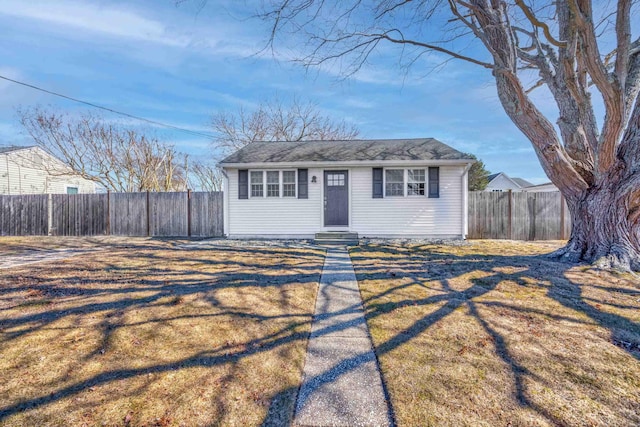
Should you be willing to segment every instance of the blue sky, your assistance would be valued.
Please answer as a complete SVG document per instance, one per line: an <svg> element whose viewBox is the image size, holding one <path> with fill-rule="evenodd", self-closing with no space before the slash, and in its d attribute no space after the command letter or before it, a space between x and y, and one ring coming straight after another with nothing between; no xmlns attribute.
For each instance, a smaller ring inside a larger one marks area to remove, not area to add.
<svg viewBox="0 0 640 427"><path fill-rule="evenodd" d="M360 129L362 138L435 137L459 150L476 154L491 172L502 172L537 183L548 181L528 141L509 120L499 104L489 71L456 60L433 72L411 69L406 73L398 67L398 51L393 47L384 48L372 63L346 81L330 68L307 70L286 60L288 52L254 56L264 44L269 30L259 21L239 19L249 13L245 2L209 0L201 10L202 0L191 0L176 6L173 0L102 1L98 0L0 0L0 75L19 80L121 111L203 133L212 133L208 124L212 113L223 110L234 111L241 107L250 109L261 101L277 97L285 101L294 97L313 102L327 115L353 123ZM15 111L16 106L51 105L72 113L86 111L86 107L0 80L0 144L28 144L29 140L19 128ZM200 158L212 155L212 149L208 138L159 128L153 131L173 143L179 150ZM106 118L127 121L107 114Z"/></svg>

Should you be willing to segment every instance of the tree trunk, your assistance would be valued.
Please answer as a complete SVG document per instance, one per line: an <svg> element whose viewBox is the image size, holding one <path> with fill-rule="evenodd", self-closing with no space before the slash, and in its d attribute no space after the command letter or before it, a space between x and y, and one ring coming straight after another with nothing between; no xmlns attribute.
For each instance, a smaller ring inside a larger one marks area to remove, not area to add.
<svg viewBox="0 0 640 427"><path fill-rule="evenodd" d="M613 268L628 271L640 271L640 242L638 218L630 209L631 201L628 196L615 189L615 185L608 184L606 188L591 188L577 197L567 199L572 221L572 230L570 239L565 247L553 253L552 256L571 262L587 262L602 268Z"/></svg>

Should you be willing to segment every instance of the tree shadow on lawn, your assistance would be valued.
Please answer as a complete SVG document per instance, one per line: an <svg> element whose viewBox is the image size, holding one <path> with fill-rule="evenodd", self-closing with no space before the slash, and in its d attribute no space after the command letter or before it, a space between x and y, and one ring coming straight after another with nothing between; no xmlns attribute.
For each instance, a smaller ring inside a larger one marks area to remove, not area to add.
<svg viewBox="0 0 640 427"><path fill-rule="evenodd" d="M106 262L104 272L114 278L111 286L104 286L105 279L88 274L67 275L62 283L56 277L44 278L36 273L21 272L8 275L7 283L21 278L32 284L0 287L3 296L25 289L56 299L59 295L76 297L80 302L77 306L47 309L37 313L2 319L0 325L5 346L25 335L58 327L54 323L66 317L93 315L106 311L113 314L104 319L101 328L102 339L86 360L96 357L107 347L113 334L120 329L145 324L161 324L181 319L207 319L211 321L228 316L239 321L263 322L288 320L286 325L278 326L273 331L235 345L220 345L176 361L141 367L110 370L57 389L51 393L13 403L0 408L0 421L25 410L41 407L78 394L93 387L135 377L198 367L212 367L236 363L250 357L282 348L292 343L308 341L312 312L296 312L273 315L246 310L217 297L217 291L259 288L281 288L289 284L315 283L320 279L317 266L304 264L309 252L298 250L282 253L291 258L303 260L297 265L284 265L258 266L247 260L212 260L195 248L191 253L199 254L191 258L177 256L171 261L182 266L180 271L167 265L166 256L149 250L140 256L146 260L138 266L125 266L118 262ZM390 246L366 246L351 251L358 282L374 281L393 281L398 283L364 296L367 323L389 316L402 316L405 309L426 311L405 327L395 331L376 345L376 356L382 357L417 339L439 322L465 307L489 337L495 352L511 372L515 400L520 406L528 408L555 424L567 424L558 414L532 400L526 386L526 378L546 381L527 368L510 347L510 340L501 333L494 320L485 318L482 313L486 308L516 311L525 316L543 316L551 321L598 325L609 330L611 343L623 349L637 361L640 357L640 327L638 323L622 315L605 311L608 306L616 306L615 302L583 295L585 284L576 282L569 265L549 261L542 256L480 255L454 255L436 250L416 248L412 250ZM506 281L524 288L545 289L548 297L581 316L562 314L501 300L486 299ZM203 294L207 303L220 311L215 313L153 318L127 324L121 313L148 307L165 307L178 303L179 299ZM269 397L270 405L262 425L281 425L291 420L291 403L298 391L297 386L290 386ZM325 382L366 362L355 357L321 374ZM640 290L615 284L594 287L606 291L640 298ZM238 249L245 257L273 255L271 249ZM433 287L437 285L436 294L417 299L412 289ZM90 300L105 295L122 298L112 302L96 303ZM221 268L213 272L199 270L194 262ZM319 334L325 334L353 326L345 322ZM467 276L470 286L461 288L457 280ZM150 274L144 262L157 264ZM350 307L333 314L340 315L357 309ZM61 271L74 271L75 266L59 267ZM631 310L634 305L616 304ZM225 407L218 400L215 405Z"/></svg>
<svg viewBox="0 0 640 427"><path fill-rule="evenodd" d="M413 341L455 312L466 311L489 337L495 353L510 370L515 400L519 406L534 411L553 424L567 425L567 420L548 408L535 402L526 386L527 378L544 384L546 380L530 370L512 348L513 336L507 337L500 332L500 321L487 315L490 309L513 313L529 322L535 323L538 316L550 321L600 326L609 332L609 342L604 344L621 348L637 362L640 358L640 323L611 310L623 308L630 314L640 309L640 304L619 304L611 300L602 291L600 298L584 295L586 288L590 287L589 274L611 274L548 260L544 255L531 256L509 255L476 255L469 251L465 254L454 254L434 248L379 246L374 245L352 249L352 258L363 296L368 324L379 324L381 336L375 346L377 356L382 357ZM543 291L551 302L564 306L563 314L558 314L548 307L538 309L520 301L517 294L512 298L501 298L495 295L506 287L506 282L516 290L530 288L524 294ZM621 281L605 286L606 291L640 298L640 288L637 283ZM381 318L391 319L406 314L412 316L409 325L385 330ZM421 288L430 295L423 298L415 298ZM464 354L470 348L462 343L459 354ZM514 330L513 334L529 334L528 330ZM635 410L640 410L640 402L636 401ZM363 282L371 282L363 289ZM582 274L584 280L576 280Z"/></svg>
<svg viewBox="0 0 640 427"><path fill-rule="evenodd" d="M308 337L313 311L313 293L321 272L324 254L318 250L269 249L259 250L228 248L217 250L191 248L187 251L148 248L133 254L122 248L78 262L46 264L0 272L0 352L4 353L9 347L23 345L23 340L38 334L67 333L87 327L88 321L99 335L90 351L83 354L81 364L90 364L114 350L112 342L117 333L139 327L150 328L166 326L176 322L218 322L255 328L255 332L239 333L222 342L179 359L163 363L107 369L78 381L63 380L75 367L64 365L57 385L49 383L45 388L51 392L12 401L0 408L0 423L23 411L40 408L100 386L123 380L202 367L231 366L231 372L238 363L251 357L272 352L289 352L293 343L305 343ZM309 286L310 303L302 307L297 289ZM194 309L186 314L171 309L196 302L207 309ZM281 417L290 417L292 402L280 402ZM147 313L133 321L131 316L138 312ZM220 418L209 422L223 422L224 413L219 413ZM214 399L212 406L222 405Z"/></svg>

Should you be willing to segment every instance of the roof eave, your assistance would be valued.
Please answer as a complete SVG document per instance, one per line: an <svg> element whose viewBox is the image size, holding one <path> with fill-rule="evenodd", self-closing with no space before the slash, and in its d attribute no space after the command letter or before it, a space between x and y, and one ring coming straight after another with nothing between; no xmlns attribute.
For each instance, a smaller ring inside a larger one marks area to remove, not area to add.
<svg viewBox="0 0 640 427"><path fill-rule="evenodd" d="M228 163L220 162L217 166L223 168L244 168L248 169L255 168L300 168L323 167L345 167L392 166L433 165L446 165L450 166L457 165L465 165L475 163L474 159L433 159L429 160L385 160L341 161L312 161L290 162L268 162Z"/></svg>

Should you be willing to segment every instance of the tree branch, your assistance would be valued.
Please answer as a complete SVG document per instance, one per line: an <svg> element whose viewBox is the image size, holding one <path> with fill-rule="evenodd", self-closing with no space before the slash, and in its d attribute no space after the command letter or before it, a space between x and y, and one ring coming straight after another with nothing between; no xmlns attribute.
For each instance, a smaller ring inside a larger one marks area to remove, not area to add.
<svg viewBox="0 0 640 427"><path fill-rule="evenodd" d="M515 2L520 8L531 23L534 26L542 29L545 36L548 41L555 46L561 48L566 47L566 41L560 41L554 38L547 24L537 19L533 12L525 5L523 0L516 0Z"/></svg>

